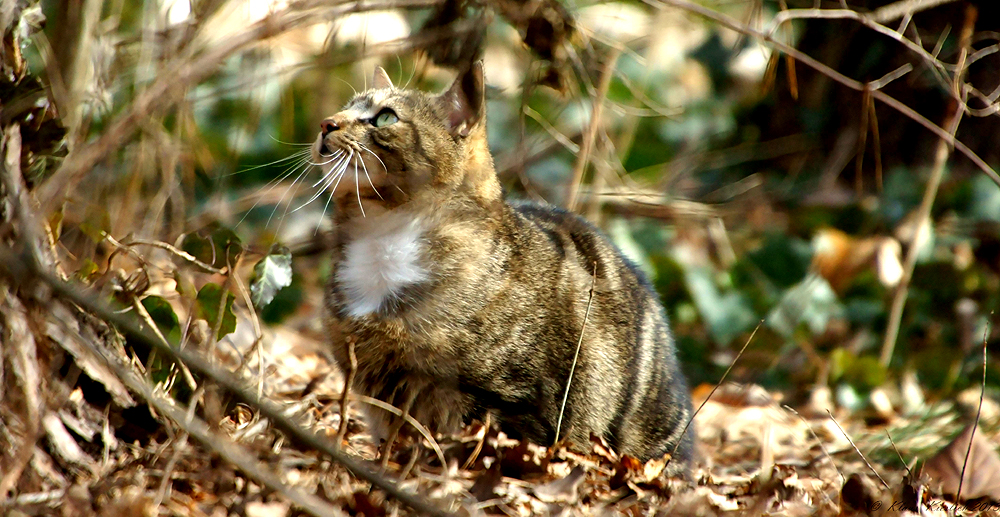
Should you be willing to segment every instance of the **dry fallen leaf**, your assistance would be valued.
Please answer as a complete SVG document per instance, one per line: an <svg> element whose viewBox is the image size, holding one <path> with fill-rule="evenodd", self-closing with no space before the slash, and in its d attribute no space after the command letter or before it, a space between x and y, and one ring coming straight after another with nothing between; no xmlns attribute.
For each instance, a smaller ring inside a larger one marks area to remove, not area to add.
<svg viewBox="0 0 1000 517"><path fill-rule="evenodd" d="M848 286L858 274L867 269L874 270L882 284L888 287L894 287L902 277L901 248L900 242L891 237L856 238L836 229L825 228L818 231L813 239L814 254L813 259L813 269L828 281L835 291L840 292Z"/></svg>
<svg viewBox="0 0 1000 517"><path fill-rule="evenodd" d="M891 505L891 501L886 500L887 496L871 477L857 474L852 474L844 484L841 490L841 500L849 508L867 515L880 515Z"/></svg>
<svg viewBox="0 0 1000 517"><path fill-rule="evenodd" d="M968 460L965 470L961 494L964 501L988 497L995 501L1000 501L1000 458L993 445L983 434L982 430L973 425L969 425L950 443L924 464L924 471L940 489L941 493L956 497L967 451ZM969 449L970 437L972 441L971 451Z"/></svg>
<svg viewBox="0 0 1000 517"><path fill-rule="evenodd" d="M612 464L618 464L618 456L616 452L612 450L610 446L604 438L592 434L590 438L593 448L593 453Z"/></svg>
<svg viewBox="0 0 1000 517"><path fill-rule="evenodd" d="M735 407L764 407L776 404L778 400L764 388L755 384L743 384L726 382L718 387L712 397L712 401L722 404ZM693 390L692 399L699 402L707 398L714 386L710 384L701 384Z"/></svg>
<svg viewBox="0 0 1000 517"><path fill-rule="evenodd" d="M578 488L582 483L586 476L586 472L581 466L576 466L566 477L549 482L535 487L534 492L536 497L543 502L550 503L558 502L562 503L575 504L579 496Z"/></svg>

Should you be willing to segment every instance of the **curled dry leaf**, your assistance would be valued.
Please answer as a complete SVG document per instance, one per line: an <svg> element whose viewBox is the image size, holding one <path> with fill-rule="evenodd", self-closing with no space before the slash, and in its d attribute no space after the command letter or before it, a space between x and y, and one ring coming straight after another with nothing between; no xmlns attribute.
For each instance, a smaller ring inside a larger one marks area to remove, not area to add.
<svg viewBox="0 0 1000 517"><path fill-rule="evenodd" d="M835 291L842 292L854 279L858 274L867 269L874 270L882 284L888 287L894 287L902 277L901 244L892 237L855 238L837 229L825 228L817 232L813 239L814 255L812 268L828 281Z"/></svg>
<svg viewBox="0 0 1000 517"><path fill-rule="evenodd" d="M42 417L42 424L49 441L49 445L58 457L64 461L87 469L92 472L96 472L97 468L92 459L83 451L67 429L66 429L56 413L51 412Z"/></svg>
<svg viewBox="0 0 1000 517"><path fill-rule="evenodd" d="M940 493L956 497L967 452L968 460L965 470L961 494L962 500L972 500L987 497L994 501L1000 501L1000 458L993 445L983 434L982 430L973 425L969 425L950 443L925 463L923 471L932 479L931 487L940 488ZM971 451L969 447L970 437L972 441Z"/></svg>
<svg viewBox="0 0 1000 517"><path fill-rule="evenodd" d="M617 453L611 449L611 447L603 437L591 434L590 441L591 439L593 453L611 464L617 464L619 459Z"/></svg>
<svg viewBox="0 0 1000 517"><path fill-rule="evenodd" d="M553 503L557 502L570 504L574 504L579 498L579 488L586 476L586 471L580 466L576 466L567 476L535 487L534 490L535 496L540 500L547 503Z"/></svg>

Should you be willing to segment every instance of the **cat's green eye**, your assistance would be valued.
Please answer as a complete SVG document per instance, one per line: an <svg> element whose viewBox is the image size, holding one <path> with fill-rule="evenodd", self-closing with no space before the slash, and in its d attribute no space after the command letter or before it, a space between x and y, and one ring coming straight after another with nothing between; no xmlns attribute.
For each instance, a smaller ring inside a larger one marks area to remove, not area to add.
<svg viewBox="0 0 1000 517"><path fill-rule="evenodd" d="M385 108L379 112L372 122L375 127L384 127L395 123L399 120L397 116L391 109Z"/></svg>

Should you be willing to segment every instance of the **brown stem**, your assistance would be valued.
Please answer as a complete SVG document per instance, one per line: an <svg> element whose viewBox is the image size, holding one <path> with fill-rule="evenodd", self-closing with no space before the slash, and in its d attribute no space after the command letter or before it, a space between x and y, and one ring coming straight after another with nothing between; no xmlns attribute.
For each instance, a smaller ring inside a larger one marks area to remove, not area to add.
<svg viewBox="0 0 1000 517"><path fill-rule="evenodd" d="M583 142L580 153L577 158L570 181L567 187L565 207L570 211L575 210L581 182L586 168L589 162L590 156L598 130L600 126L603 112L603 105L606 98L617 60L620 54L620 50L613 48L608 52L607 61L601 73L600 83L592 105L592 111L590 121Z"/></svg>
<svg viewBox="0 0 1000 517"><path fill-rule="evenodd" d="M899 331L909 285L920 248L919 238L927 233L921 230L926 225L931 225L930 214L943 175L944 169L951 152L949 140L953 140L963 114L962 103L951 101L952 112L947 121L947 132L949 139L941 138L937 147L932 171L926 186L923 198L917 212L917 224L912 236L905 259L903 275L895 291L880 358L882 365L888 366L892 358ZM962 79L965 71L965 64L978 12L976 8L969 3L966 10L966 17L959 40L960 46L959 67L953 79L953 92L963 97Z"/></svg>
<svg viewBox="0 0 1000 517"><path fill-rule="evenodd" d="M356 338L353 336L347 336L346 341L350 364L350 368L345 380L340 401L341 420L336 439L335 446L340 447L346 435L349 421L349 413L348 409L351 385L352 387L357 370L357 359L355 351L355 346Z"/></svg>

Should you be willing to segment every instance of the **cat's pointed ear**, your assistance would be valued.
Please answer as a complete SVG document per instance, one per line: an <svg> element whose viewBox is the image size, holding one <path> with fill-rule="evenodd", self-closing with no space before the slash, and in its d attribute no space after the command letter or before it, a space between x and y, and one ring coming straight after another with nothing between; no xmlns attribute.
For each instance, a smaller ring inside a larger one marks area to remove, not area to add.
<svg viewBox="0 0 1000 517"><path fill-rule="evenodd" d="M372 88L377 89L386 89L384 88L392 89L394 86L386 71L380 66L376 65L373 75L372 84Z"/></svg>
<svg viewBox="0 0 1000 517"><path fill-rule="evenodd" d="M467 70L459 74L449 89L438 97L438 101L446 111L447 115L446 123L451 134L464 137L468 135L474 127L483 121L485 112L485 87L483 61L477 61Z"/></svg>

